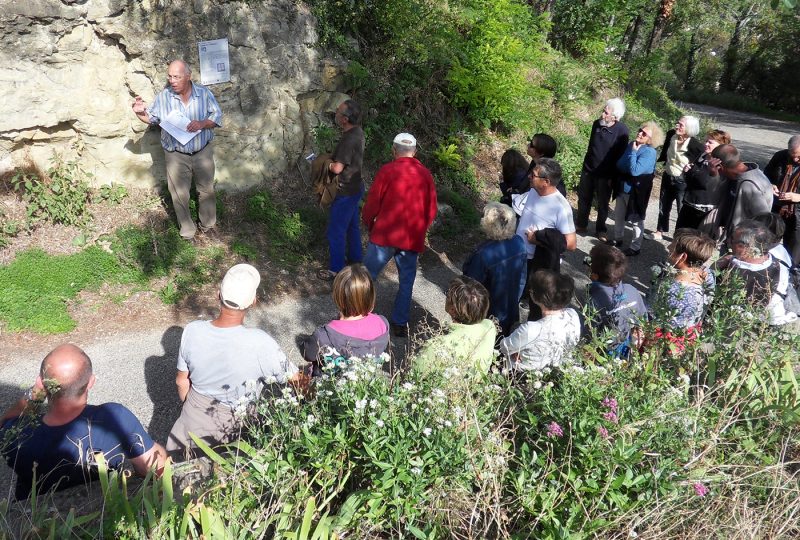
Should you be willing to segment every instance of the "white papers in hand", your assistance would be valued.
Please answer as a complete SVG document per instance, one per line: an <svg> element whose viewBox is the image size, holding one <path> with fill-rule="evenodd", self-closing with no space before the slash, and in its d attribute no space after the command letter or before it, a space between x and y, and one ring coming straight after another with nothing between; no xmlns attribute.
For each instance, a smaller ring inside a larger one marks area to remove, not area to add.
<svg viewBox="0 0 800 540"><path fill-rule="evenodd" d="M160 127L164 129L182 145L186 145L190 141L199 134L199 131L193 132L188 132L187 127L190 122L189 118L177 109L173 109L160 123Z"/></svg>

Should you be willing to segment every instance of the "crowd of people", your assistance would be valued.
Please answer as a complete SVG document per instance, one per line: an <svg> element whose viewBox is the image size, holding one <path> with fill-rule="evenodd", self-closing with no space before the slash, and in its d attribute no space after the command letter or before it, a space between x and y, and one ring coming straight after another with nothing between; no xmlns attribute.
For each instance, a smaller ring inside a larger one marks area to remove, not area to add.
<svg viewBox="0 0 800 540"><path fill-rule="evenodd" d="M423 373L458 366L469 379L487 374L494 365L512 377L576 361L575 349L582 338L602 335L602 354L625 360L632 351L661 346L666 339L678 352L699 337L718 281L740 279L751 305L767 311L771 325L784 325L797 320L796 273L800 255L800 136L791 137L787 150L777 152L764 172L742 160L728 133L714 128L698 141L699 119L684 115L666 135L655 121L641 123L632 141L624 123L625 103L617 98L608 100L592 130L577 190L577 211L568 203L554 137L541 133L533 136L527 149L530 162L517 150L508 150L501 159L500 202L486 203L480 225L486 239L467 256L462 274L449 283L443 307L452 320L441 335L429 339L413 357L409 369ZM164 446L152 440L133 413L120 404L88 405L88 393L95 383L90 357L74 344L61 345L45 356L33 387L3 415L0 430L3 456L17 474L16 497L28 498L35 480L39 491L84 483L97 474L98 454L114 469L127 460L138 474L162 469L167 458L180 459L194 455L196 437L212 445L226 444L239 435L242 417L267 386L291 384L299 391L321 376L341 376L353 356L385 363L391 353L391 336L406 338L418 258L438 209L432 173L416 158L417 139L405 132L393 138L393 159L378 170L361 211L358 206L365 192L362 168L364 145L360 106L349 99L336 108L336 121L344 133L335 151L315 165L320 174L332 184L328 230L330 265L319 272L319 279L330 280L338 317L316 328L301 344L306 366L296 366L264 330L244 326L245 313L256 304L261 275L251 264L237 264L227 271L218 289L219 313L215 319L191 322L183 331L177 362L176 393L184 404ZM212 95L191 82L189 68L179 60L169 65L169 85L148 110L139 97L132 107L142 122L157 123L173 106L190 116L189 132L219 127L221 115ZM645 236L644 222L658 162L664 162L655 239L668 235L673 202L679 215L667 254L646 298L625 280L629 259L640 254ZM597 201L596 242L585 260L590 279L585 310L575 310L575 281L560 270L563 253L577 248L577 235L587 235L592 202ZM179 153L166 161L171 194L178 204L197 169L204 175L202 139L193 138L198 147L177 146L168 133L161 138L167 153ZM389 319L376 313L376 278L391 258L400 274L398 290ZM213 229L215 218L201 201L200 226L190 222L176 203L183 237ZM611 200L615 201L613 235L606 226ZM361 250L361 223L370 232L366 250ZM623 251L626 223L632 230L630 245Z"/></svg>

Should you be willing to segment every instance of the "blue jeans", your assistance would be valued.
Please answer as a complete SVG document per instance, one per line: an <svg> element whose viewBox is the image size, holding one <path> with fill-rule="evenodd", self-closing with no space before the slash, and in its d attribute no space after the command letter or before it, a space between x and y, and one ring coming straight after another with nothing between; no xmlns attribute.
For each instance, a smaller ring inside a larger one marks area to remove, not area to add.
<svg viewBox="0 0 800 540"><path fill-rule="evenodd" d="M390 320L393 324L404 325L408 323L411 303L412 292L416 274L418 253L413 251L400 250L396 248L380 246L369 241L364 262L374 281L390 259L394 258L399 273L399 287Z"/></svg>
<svg viewBox="0 0 800 540"><path fill-rule="evenodd" d="M362 262L362 255L361 236L359 224L360 220L359 203L363 193L363 188L358 194L350 196L337 196L331 205L327 232L330 257L330 271L337 273L345 266L345 252L347 247L347 262L352 263Z"/></svg>

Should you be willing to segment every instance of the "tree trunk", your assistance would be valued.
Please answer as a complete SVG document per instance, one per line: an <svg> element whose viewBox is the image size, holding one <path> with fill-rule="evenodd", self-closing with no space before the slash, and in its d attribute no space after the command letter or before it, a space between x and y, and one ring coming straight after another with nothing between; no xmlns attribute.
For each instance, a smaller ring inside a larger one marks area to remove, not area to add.
<svg viewBox="0 0 800 540"><path fill-rule="evenodd" d="M722 90L733 92L736 88L735 73L739 58L739 49L742 39L742 34L746 26L755 14L755 3L748 6L735 18L735 26L723 59L724 64L722 74L720 78L720 86Z"/></svg>
<svg viewBox="0 0 800 540"><path fill-rule="evenodd" d="M634 20L632 29L628 38L628 43L627 48L624 55L624 62L629 64L639 34L642 22L642 16L640 12Z"/></svg>
<svg viewBox="0 0 800 540"><path fill-rule="evenodd" d="M685 91L694 89L697 63L697 54L700 48L697 38L696 32L693 32L690 39L689 49L688 53L686 74L683 87Z"/></svg>
<svg viewBox="0 0 800 540"><path fill-rule="evenodd" d="M666 25L672 14L676 0L661 0L660 4L648 42L645 52L646 57L650 55L652 50L660 41Z"/></svg>

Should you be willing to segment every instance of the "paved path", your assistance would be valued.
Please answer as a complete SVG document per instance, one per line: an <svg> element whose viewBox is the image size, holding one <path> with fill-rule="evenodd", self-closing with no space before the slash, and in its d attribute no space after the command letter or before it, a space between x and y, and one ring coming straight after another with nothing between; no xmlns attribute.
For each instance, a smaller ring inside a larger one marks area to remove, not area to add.
<svg viewBox="0 0 800 540"><path fill-rule="evenodd" d="M91 402L118 401L130 408L142 421L156 440L163 442L179 411L174 382L175 364L182 328L174 326L160 330L120 335L111 340L106 336L92 343L80 343L93 360L97 383L91 393ZM328 295L288 300L276 305L260 305L249 315L247 323L267 330L293 359L299 360L298 336L309 333L318 325L326 322L336 315L336 309ZM745 158L763 163L777 150L784 147L789 135L800 132L800 126L724 110L684 104L702 115L715 118L718 125L731 132L736 143L741 145ZM449 281L457 274L461 260L454 265L445 257L428 250L421 258L421 268L415 285L412 310L412 322L417 323L424 320L433 323L449 319L444 312L444 292ZM20 393L20 388L29 386L33 381L42 358L49 351L42 349L0 366L0 410L4 410ZM628 280L644 291L649 281L651 265L666 258L668 241L645 240L641 256L631 259ZM577 251L567 254L563 270L576 278L579 300L583 299L583 291L588 283L587 273L582 261L596 241L592 236L579 237ZM389 314L396 289L396 278L384 277L379 280L377 313ZM9 477L8 467L0 466L0 497L8 493ZM655 199L649 208L646 224L651 229L655 227L657 204ZM401 339L394 342L395 354L404 354L408 341Z"/></svg>

